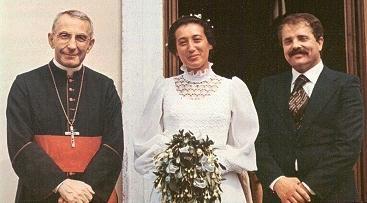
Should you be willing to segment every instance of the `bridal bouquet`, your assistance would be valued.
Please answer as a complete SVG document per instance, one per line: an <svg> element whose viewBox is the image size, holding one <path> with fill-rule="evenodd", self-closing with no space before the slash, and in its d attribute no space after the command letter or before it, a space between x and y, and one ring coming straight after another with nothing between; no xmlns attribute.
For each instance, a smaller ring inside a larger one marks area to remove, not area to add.
<svg viewBox="0 0 367 203"><path fill-rule="evenodd" d="M184 132L184 130L180 130L178 134L173 135L171 142L166 144L169 146L162 152L158 154L154 157L155 169L154 174L157 176L154 182L154 187L160 191L162 195L161 202L168 203L208 203L217 200L221 201L220 193L222 192L220 185L222 179L219 167L222 167L213 151L212 145L215 143L207 137L204 139L197 139L192 132Z"/></svg>

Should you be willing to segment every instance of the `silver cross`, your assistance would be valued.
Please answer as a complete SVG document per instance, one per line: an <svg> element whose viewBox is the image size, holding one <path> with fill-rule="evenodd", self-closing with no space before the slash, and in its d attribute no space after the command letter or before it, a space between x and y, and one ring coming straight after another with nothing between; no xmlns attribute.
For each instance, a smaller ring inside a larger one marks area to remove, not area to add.
<svg viewBox="0 0 367 203"><path fill-rule="evenodd" d="M74 130L73 126L71 124L70 129L70 131L65 132L65 135L70 135L71 137L71 147L74 148L75 148L75 135L79 135L79 132L75 131Z"/></svg>

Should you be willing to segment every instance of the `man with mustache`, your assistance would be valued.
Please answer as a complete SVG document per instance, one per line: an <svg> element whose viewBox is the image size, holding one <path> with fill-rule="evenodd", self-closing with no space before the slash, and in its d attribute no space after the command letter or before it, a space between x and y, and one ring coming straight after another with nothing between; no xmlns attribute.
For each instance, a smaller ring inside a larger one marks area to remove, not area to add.
<svg viewBox="0 0 367 203"><path fill-rule="evenodd" d="M122 167L123 141L121 102L114 85L111 79L83 65L83 61L92 48L95 41L92 22L85 13L75 10L69 10L60 13L56 16L51 31L48 35L48 41L55 54L53 59L47 64L31 71L18 75L12 86L8 97L7 114L7 133L9 153L12 165L19 178L18 188L15 202L84 202L117 202L117 197L114 188Z"/></svg>
<svg viewBox="0 0 367 203"><path fill-rule="evenodd" d="M355 202L357 197L354 179L353 167L360 153L363 124L363 107L359 81L357 77L334 71L325 66L322 61L320 53L324 44L323 28L320 21L315 16L305 13L297 13L286 16L282 21L278 30L278 37L281 42L286 61L291 65L291 70L280 74L263 79L256 101L260 124L260 129L256 145L257 160L258 168L257 175L262 183L264 191L264 202L333 202Z"/></svg>

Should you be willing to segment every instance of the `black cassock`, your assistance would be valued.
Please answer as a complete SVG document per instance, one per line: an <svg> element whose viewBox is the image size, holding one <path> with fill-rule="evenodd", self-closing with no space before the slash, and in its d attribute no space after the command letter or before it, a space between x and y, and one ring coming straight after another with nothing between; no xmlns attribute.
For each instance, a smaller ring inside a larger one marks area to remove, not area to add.
<svg viewBox="0 0 367 203"><path fill-rule="evenodd" d="M85 67L84 80L77 110L78 98L82 78L83 68L74 73L72 77L68 77L65 71L58 68L50 61L50 68L53 72L61 100L65 109L65 113L59 101L49 69L47 65L17 76L10 90L6 114L7 118L7 137L9 153L12 165L19 179L16 202L30 201L35 202L57 202L59 195L54 193L53 189L66 178L77 179L89 184L96 193L93 198L93 202L106 202L112 193L122 167L123 143L123 137L121 107L121 102L112 80L103 75ZM98 149L83 172L79 172L71 176L63 170L46 151L51 150L60 157L65 159L64 153L81 148L83 140L93 140L98 137L102 138ZM74 130L81 134L75 136L75 147L67 146L65 150L52 147L46 150L35 142L35 136L42 138L50 142L51 138L62 138L69 141L72 136L64 134L70 130L65 114L66 112L71 123L76 109L77 113L74 123Z"/></svg>

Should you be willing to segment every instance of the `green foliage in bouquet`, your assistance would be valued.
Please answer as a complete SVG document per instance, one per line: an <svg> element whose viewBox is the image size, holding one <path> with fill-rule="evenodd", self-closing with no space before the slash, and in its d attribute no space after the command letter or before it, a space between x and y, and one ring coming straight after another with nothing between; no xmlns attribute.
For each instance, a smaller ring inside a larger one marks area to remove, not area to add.
<svg viewBox="0 0 367 203"><path fill-rule="evenodd" d="M222 179L219 167L222 167L213 151L212 145L215 143L207 137L204 139L197 139L192 132L184 132L184 130L180 130L178 134L173 135L171 142L166 144L169 146L162 152L158 154L154 157L155 169L154 174L157 176L154 182L154 187L160 191L162 195L161 202L168 203L209 203L217 200L221 201L220 193L222 192L220 185Z"/></svg>

